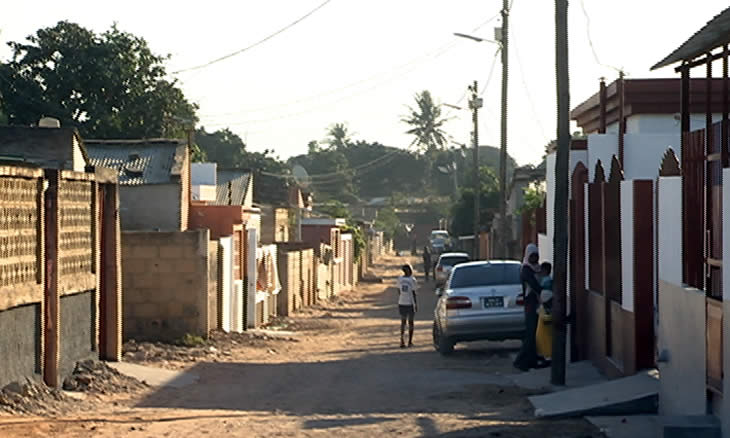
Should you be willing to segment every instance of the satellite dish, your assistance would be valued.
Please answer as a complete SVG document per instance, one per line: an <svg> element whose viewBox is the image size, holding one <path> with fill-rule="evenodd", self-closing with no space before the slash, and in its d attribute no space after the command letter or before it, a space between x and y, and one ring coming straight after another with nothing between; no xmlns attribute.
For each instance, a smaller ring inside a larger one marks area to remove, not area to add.
<svg viewBox="0 0 730 438"><path fill-rule="evenodd" d="M311 179L308 173L304 167L296 163L292 170L292 174L294 179L299 186L303 188L307 188L311 183Z"/></svg>

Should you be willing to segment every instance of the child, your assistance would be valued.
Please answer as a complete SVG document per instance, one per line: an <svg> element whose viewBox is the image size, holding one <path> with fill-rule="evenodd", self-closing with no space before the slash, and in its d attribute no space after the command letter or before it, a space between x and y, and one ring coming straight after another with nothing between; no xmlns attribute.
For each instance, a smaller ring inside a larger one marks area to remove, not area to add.
<svg viewBox="0 0 730 438"><path fill-rule="evenodd" d="M542 288L541 299L542 304L545 309L547 313L550 313L552 304L552 285L553 281L551 277L551 264L548 262L544 262L540 265L541 267L540 274L540 284Z"/></svg>
<svg viewBox="0 0 730 438"><path fill-rule="evenodd" d="M406 346L404 338L406 322L408 320L409 330L409 338L408 347L414 346L412 342L414 330L414 315L417 310L416 291L417 284L410 265L402 265L403 275L398 278L398 291L399 295L398 302L401 319L400 340L401 340L400 347L405 348Z"/></svg>

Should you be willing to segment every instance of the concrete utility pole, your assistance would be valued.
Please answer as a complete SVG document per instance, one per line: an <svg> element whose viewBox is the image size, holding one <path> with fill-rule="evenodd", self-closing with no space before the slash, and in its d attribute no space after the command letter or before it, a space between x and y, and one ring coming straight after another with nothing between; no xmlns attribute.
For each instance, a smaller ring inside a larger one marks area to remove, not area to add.
<svg viewBox="0 0 730 438"><path fill-rule="evenodd" d="M555 385L565 385L566 347L566 321L567 255L568 235L567 231L568 215L568 176L570 143L571 139L569 121L570 102L569 87L568 52L568 0L555 0L556 50L557 106L557 145L555 177L554 224L554 274L553 335L551 383Z"/></svg>
<svg viewBox="0 0 730 438"><path fill-rule="evenodd" d="M473 227L474 233L474 237L473 260L479 260L480 256L480 242L479 238L480 226L480 193L479 156L478 118L478 110L482 107L483 101L478 95L478 88L477 81L474 81L473 85L468 88L472 94L469 102L469 106L472 111L473 131L472 135L473 147L474 175L474 223Z"/></svg>
<svg viewBox="0 0 730 438"><path fill-rule="evenodd" d="M498 248L499 252L498 257L503 258L507 258L507 243L508 235L506 216L506 183L507 173L506 169L507 151L507 131L508 109L508 77L509 61L508 57L509 37L509 7L508 0L503 0L503 6L501 11L502 19L501 44L502 77L501 104L501 138L499 168L500 192L500 204L499 208L500 220L499 225L500 235L498 241Z"/></svg>

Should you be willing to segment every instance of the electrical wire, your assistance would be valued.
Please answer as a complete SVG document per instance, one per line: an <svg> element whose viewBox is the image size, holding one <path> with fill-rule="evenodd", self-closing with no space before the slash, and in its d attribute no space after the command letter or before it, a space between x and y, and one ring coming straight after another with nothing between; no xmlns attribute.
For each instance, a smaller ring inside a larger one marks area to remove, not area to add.
<svg viewBox="0 0 730 438"><path fill-rule="evenodd" d="M599 66L611 69L617 72L621 73L622 69L606 64L602 63L599 58L592 39L590 28L591 21L588 13L586 8L584 0L580 0L582 11L586 21L586 32L588 43L595 61Z"/></svg>
<svg viewBox="0 0 730 438"><path fill-rule="evenodd" d="M264 111L320 98L370 81L381 76L390 75L398 71L406 68L416 63L428 61L432 58L438 58L446 53L454 47L458 45L458 42L450 40L432 50L430 50L419 56L414 58L407 62L387 71L377 73L368 77L340 87L284 103L251 109L225 113L213 114L205 114L198 116L202 119L208 119ZM500 12L473 28L471 32L476 32L500 16ZM392 77L379 84L387 82L393 79ZM404 75L413 70L413 69L405 71ZM361 93L348 96L351 97L361 94ZM368 91L373 88L369 88L363 91ZM270 119L277 120L281 118ZM294 113L297 115L301 113Z"/></svg>
<svg viewBox="0 0 730 438"><path fill-rule="evenodd" d="M315 8L291 23L284 27L256 42L244 48L202 64L196 66L183 69L174 72L171 74L177 74L202 69L245 52L267 41L284 32L309 17L332 1L333 0L326 0Z"/></svg>

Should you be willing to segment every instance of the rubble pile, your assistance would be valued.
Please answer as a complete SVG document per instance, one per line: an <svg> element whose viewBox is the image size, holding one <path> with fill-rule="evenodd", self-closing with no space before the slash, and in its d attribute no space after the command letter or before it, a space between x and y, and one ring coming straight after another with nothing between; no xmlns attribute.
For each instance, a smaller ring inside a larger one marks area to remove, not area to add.
<svg viewBox="0 0 730 438"><path fill-rule="evenodd" d="M0 412L12 414L34 414L38 413L53 414L59 414L65 412L75 400L65 395L58 389L49 387L41 383L26 379L25 383L15 382L10 383L0 390Z"/></svg>
<svg viewBox="0 0 730 438"><path fill-rule="evenodd" d="M100 394L128 392L135 392L146 387L147 385L131 377L120 373L103 362L94 360L86 360L77 363L72 374L64 380L63 389L69 391L82 392Z"/></svg>

